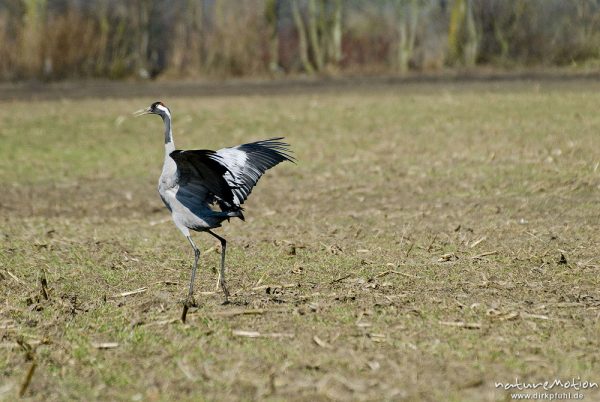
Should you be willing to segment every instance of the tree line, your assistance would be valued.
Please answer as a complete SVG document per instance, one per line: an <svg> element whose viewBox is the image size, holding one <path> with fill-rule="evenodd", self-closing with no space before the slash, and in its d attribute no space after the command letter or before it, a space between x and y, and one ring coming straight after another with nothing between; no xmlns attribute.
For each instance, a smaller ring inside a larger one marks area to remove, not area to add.
<svg viewBox="0 0 600 402"><path fill-rule="evenodd" d="M293 74L387 74L455 68L469 68L482 65L503 68L538 66L597 65L600 59L600 0L235 0L0 0L0 80L42 79L47 80L94 77L117 79L129 77L204 77L267 76Z"/></svg>

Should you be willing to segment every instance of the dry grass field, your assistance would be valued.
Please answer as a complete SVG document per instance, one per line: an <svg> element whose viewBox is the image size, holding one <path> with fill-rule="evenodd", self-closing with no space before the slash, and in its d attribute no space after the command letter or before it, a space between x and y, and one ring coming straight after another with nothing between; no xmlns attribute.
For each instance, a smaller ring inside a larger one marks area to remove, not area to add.
<svg viewBox="0 0 600 402"><path fill-rule="evenodd" d="M600 83L578 82L441 83L269 95L68 100L0 102L0 400L14 400L22 391L26 399L40 401L89 400L157 401L178 400L307 400L506 401L512 393L494 384L578 379L600 383ZM292 144L298 163L278 166L263 177L246 204L246 222L235 220L217 231L228 239L228 278L232 304L222 306L222 293L214 292L219 256L218 242L207 234L194 235L202 254L196 292L200 306L189 313L187 325L179 321L193 257L189 244L174 227L155 190L163 159L162 121L157 117L131 118L130 113L159 99L171 107L178 149L216 148L282 135ZM580 390L587 401L600 400L599 388Z"/></svg>

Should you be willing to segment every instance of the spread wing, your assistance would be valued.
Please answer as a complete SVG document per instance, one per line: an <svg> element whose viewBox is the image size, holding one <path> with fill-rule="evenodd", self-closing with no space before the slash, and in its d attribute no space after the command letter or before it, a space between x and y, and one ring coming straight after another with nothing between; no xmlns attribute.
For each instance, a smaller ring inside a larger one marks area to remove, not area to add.
<svg viewBox="0 0 600 402"><path fill-rule="evenodd" d="M229 183L224 178L225 174L230 174L226 166L219 155L213 151L207 150L176 150L169 154L171 158L176 162L178 173L178 182L179 188L175 197L191 209L198 207L207 206L216 198L226 204L232 205L234 201L234 195Z"/></svg>
<svg viewBox="0 0 600 402"><path fill-rule="evenodd" d="M233 201L236 206L240 206L245 201L260 178L267 170L284 161L289 161L294 162L294 158L289 155L289 144L280 141L284 137L279 137L261 141L245 144L234 147L221 149L215 152L221 159L220 161L225 164L227 171L224 176L233 193Z"/></svg>

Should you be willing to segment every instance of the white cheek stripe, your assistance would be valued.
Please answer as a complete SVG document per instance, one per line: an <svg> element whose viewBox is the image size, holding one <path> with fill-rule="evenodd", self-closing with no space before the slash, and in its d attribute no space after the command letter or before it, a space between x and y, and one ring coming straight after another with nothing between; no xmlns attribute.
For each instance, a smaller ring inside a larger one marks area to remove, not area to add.
<svg viewBox="0 0 600 402"><path fill-rule="evenodd" d="M170 118L171 116L169 110L165 107L161 105L157 105L156 107L167 114Z"/></svg>

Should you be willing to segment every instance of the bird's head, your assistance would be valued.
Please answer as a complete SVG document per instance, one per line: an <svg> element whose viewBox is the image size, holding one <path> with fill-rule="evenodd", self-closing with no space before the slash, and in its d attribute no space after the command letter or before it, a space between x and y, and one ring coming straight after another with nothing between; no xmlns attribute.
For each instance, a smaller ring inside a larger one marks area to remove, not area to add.
<svg viewBox="0 0 600 402"><path fill-rule="evenodd" d="M165 106L161 101L155 102L147 108L139 110L133 113L136 116L140 116L148 114L156 114L162 117L163 119L167 117L171 118L171 114L169 108Z"/></svg>

